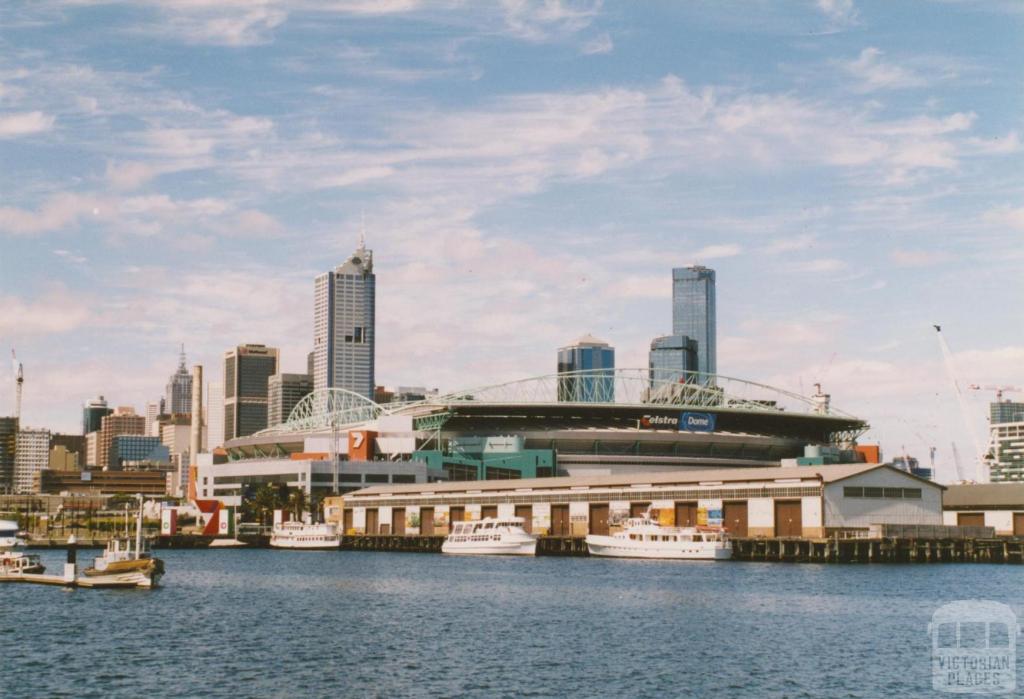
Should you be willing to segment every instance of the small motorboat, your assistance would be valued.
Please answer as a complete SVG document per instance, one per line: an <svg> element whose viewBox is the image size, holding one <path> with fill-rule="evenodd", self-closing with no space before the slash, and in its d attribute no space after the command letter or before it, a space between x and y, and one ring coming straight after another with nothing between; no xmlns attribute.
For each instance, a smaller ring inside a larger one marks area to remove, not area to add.
<svg viewBox="0 0 1024 699"><path fill-rule="evenodd" d="M5 551L0 554L0 577L9 576L18 576L28 574L41 574L45 572L45 567L41 564L39 556L34 554L26 554L21 552Z"/></svg>
<svg viewBox="0 0 1024 699"><path fill-rule="evenodd" d="M476 521L460 522L453 523L451 532L442 545L442 553L457 555L519 555L534 556L536 551L537 538L525 530L523 517L488 518Z"/></svg>
<svg viewBox="0 0 1024 699"><path fill-rule="evenodd" d="M123 537L110 539L102 556L95 557L93 566L85 569L75 582L80 587L126 587L151 588L157 585L160 577L164 574L164 565L161 559L153 557L148 544L142 536L142 503L140 499L135 538Z"/></svg>

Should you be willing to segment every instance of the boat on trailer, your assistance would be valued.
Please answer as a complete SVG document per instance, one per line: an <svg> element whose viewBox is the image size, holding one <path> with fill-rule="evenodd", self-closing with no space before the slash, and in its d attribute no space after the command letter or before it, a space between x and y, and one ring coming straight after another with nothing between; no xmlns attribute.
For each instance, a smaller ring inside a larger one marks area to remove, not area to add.
<svg viewBox="0 0 1024 699"><path fill-rule="evenodd" d="M525 530L523 517L492 518L488 517L481 520L451 523L452 529L442 546L442 553L456 555L520 555L533 556L536 552L537 538Z"/></svg>

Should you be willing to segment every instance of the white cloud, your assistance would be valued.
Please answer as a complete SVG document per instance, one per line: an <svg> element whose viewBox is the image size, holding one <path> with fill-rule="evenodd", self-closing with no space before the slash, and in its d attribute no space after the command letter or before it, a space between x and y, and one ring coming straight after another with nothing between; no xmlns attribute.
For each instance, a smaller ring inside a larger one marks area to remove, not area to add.
<svg viewBox="0 0 1024 699"><path fill-rule="evenodd" d="M55 116L38 111L8 114L0 115L0 138L11 138L49 131L54 126Z"/></svg>
<svg viewBox="0 0 1024 699"><path fill-rule="evenodd" d="M829 27L831 31L835 31L858 24L858 18L859 14L854 4L853 0L816 0L815 3L817 7L826 17L829 21Z"/></svg>
<svg viewBox="0 0 1024 699"><path fill-rule="evenodd" d="M909 69L882 60L884 52L875 47L869 47L862 50L857 59L841 63L845 71L859 82L859 89L866 91L900 89L912 87L920 87L926 85L927 81L924 77Z"/></svg>
<svg viewBox="0 0 1024 699"><path fill-rule="evenodd" d="M588 27L597 15L601 5L600 0L587 2L583 0L502 0L501 4L504 11L504 20L507 31L514 37L530 41L541 41L548 40L554 36L572 34Z"/></svg>
<svg viewBox="0 0 1024 699"><path fill-rule="evenodd" d="M739 255L742 251L742 246L735 244L720 244L705 246L692 254L696 262L714 259L731 257Z"/></svg>
<svg viewBox="0 0 1024 699"><path fill-rule="evenodd" d="M848 265L842 260L834 258L819 258L793 264L793 269L798 272L817 273L825 273L843 271Z"/></svg>
<svg viewBox="0 0 1024 699"><path fill-rule="evenodd" d="M4 309L0 316L0 335L4 334L19 337L65 333L85 326L93 317L88 301L81 292L72 292L60 286L51 289L37 298L30 300L14 296L0 296L0 308Z"/></svg>
<svg viewBox="0 0 1024 699"><path fill-rule="evenodd" d="M939 250L893 250L890 256L894 263L899 267L927 267L936 265L951 261L957 258L947 252Z"/></svg>
<svg viewBox="0 0 1024 699"><path fill-rule="evenodd" d="M614 43L609 33L604 32L589 40L584 43L581 48L581 52L585 55L594 55L611 53L614 49Z"/></svg>
<svg viewBox="0 0 1024 699"><path fill-rule="evenodd" d="M1010 206L1003 206L988 211L983 215L983 219L988 222L1004 226L1018 230L1024 231L1024 207L1017 208Z"/></svg>

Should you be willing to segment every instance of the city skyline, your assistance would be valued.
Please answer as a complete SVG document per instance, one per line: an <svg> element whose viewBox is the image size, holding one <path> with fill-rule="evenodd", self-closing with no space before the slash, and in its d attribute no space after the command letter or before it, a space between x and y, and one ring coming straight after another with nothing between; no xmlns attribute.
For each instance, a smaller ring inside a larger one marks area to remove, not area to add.
<svg viewBox="0 0 1024 699"><path fill-rule="evenodd" d="M159 394L178 341L211 373L228 347L251 341L281 348L282 372L304 372L310 337L311 280L353 250L365 210L366 230L381 258L376 383L464 388L550 372L550 353L567 339L589 331L615 345L619 366L645 367L651 338L663 335L672 300L668 268L703 263L718 271L718 371L807 394L821 381L837 407L867 419L889 457L905 449L923 461L934 444L942 470L954 440L965 454L970 445L930 323L942 323L962 385L1022 385L1024 346L1011 300L1024 297L1021 162L1019 8L1003 3L833 3L616 7L585 2L470 8L404 2L375 13L361 4L278 10L273 22L234 6L200 3L138 7L23 3L11 7L0 70L0 154L11 166L0 173L0 267L0 344L16 347L26 372L21 424L74 433L85 400L103 393L111 405L143 406ZM990 393L967 392L976 429L983 437ZM0 415L10 414L13 380L3 366ZM202 51L222 69L204 76L192 63Z"/></svg>

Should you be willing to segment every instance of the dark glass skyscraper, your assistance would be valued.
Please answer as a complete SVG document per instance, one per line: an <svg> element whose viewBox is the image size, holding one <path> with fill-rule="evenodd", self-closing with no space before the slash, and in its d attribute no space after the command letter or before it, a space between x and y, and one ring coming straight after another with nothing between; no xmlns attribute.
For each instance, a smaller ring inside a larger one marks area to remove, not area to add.
<svg viewBox="0 0 1024 699"><path fill-rule="evenodd" d="M113 412L105 400L104 396L101 395L96 398L88 401L83 407L83 435L99 431L102 426L102 419Z"/></svg>
<svg viewBox="0 0 1024 699"><path fill-rule="evenodd" d="M224 354L224 441L250 435L268 427L268 382L270 377L277 373L279 358L279 349L259 344L239 345Z"/></svg>
<svg viewBox="0 0 1024 699"><path fill-rule="evenodd" d="M649 358L649 376L652 387L663 382L681 382L687 378L687 372L696 371L697 361L697 342L688 337L680 335L670 335L653 339L651 343Z"/></svg>
<svg viewBox="0 0 1024 699"><path fill-rule="evenodd" d="M702 266L673 268L673 336L687 336L696 342L696 371L709 374L717 374L716 347L716 324L715 271Z"/></svg>
<svg viewBox="0 0 1024 699"><path fill-rule="evenodd" d="M558 349L558 373L563 374L568 372L593 371L593 373L583 376L566 376L558 378L558 400L565 402L614 402L614 365L614 347L590 335L585 335L568 346Z"/></svg>
<svg viewBox="0 0 1024 699"><path fill-rule="evenodd" d="M186 356L182 345L177 371L169 378L166 389L166 399L164 410L170 414L190 414L192 409L192 377L186 366Z"/></svg>

